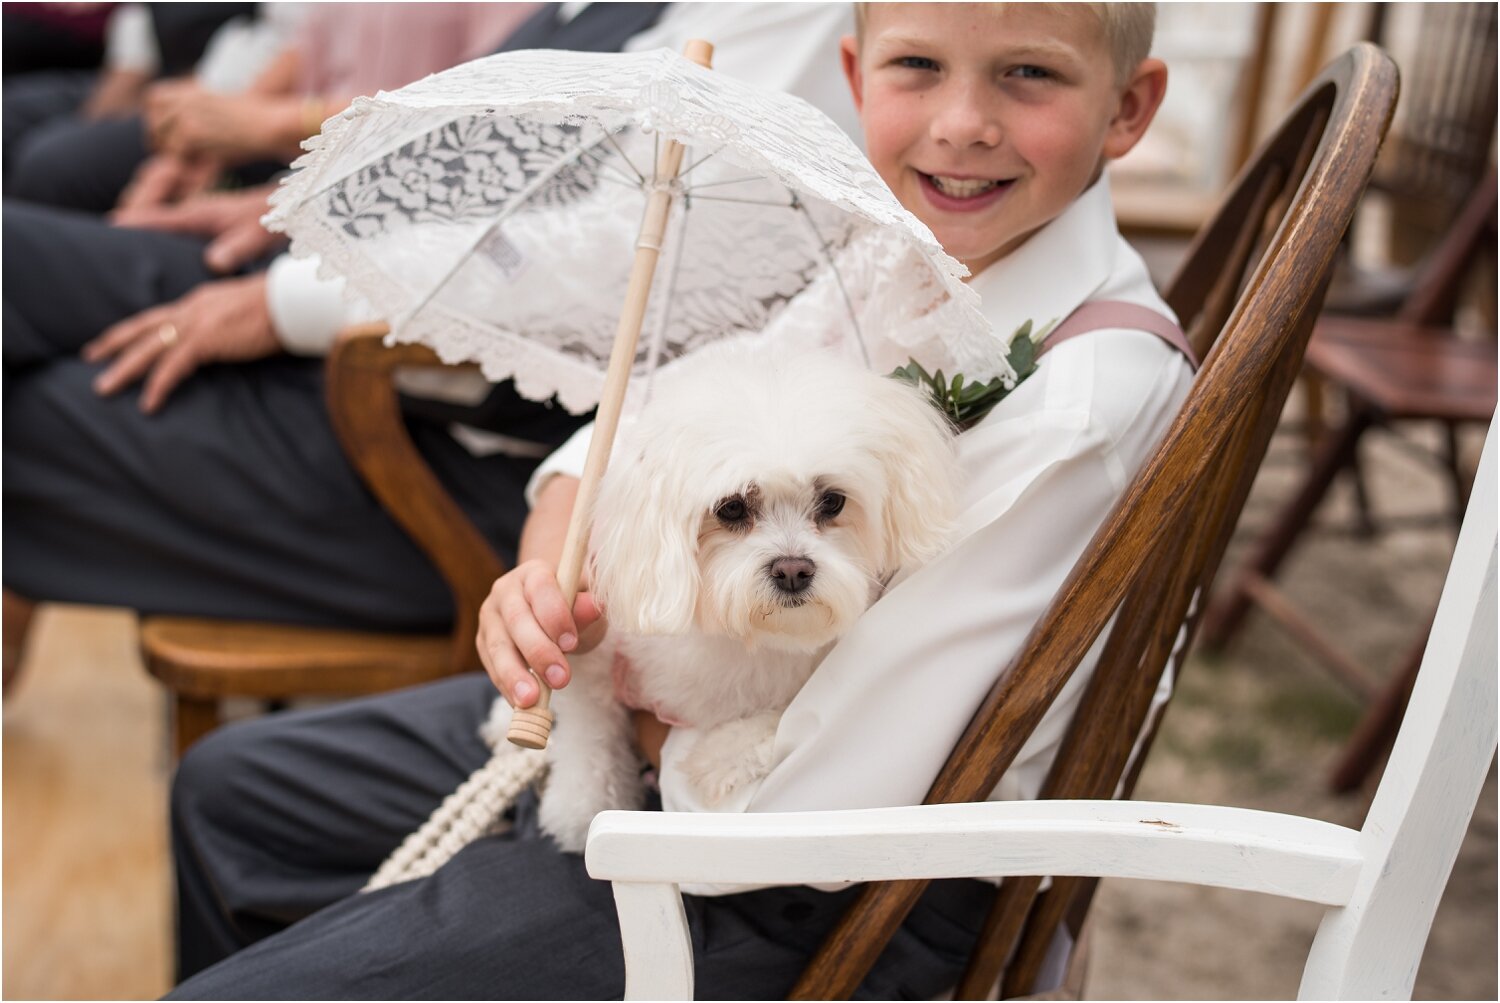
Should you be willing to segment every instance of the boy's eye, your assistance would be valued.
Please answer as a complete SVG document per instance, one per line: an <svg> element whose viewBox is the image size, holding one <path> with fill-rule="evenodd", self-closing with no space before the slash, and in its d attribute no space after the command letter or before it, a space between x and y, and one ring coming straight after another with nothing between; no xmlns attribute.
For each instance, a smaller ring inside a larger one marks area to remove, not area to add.
<svg viewBox="0 0 1500 1003"><path fill-rule="evenodd" d="M1036 80L1050 79L1053 75L1048 69L1033 65L1022 65L1016 67L1011 71L1013 75L1023 79Z"/></svg>
<svg viewBox="0 0 1500 1003"><path fill-rule="evenodd" d="M902 57L897 60L898 65L909 68L923 70L934 70L938 69L938 65L935 60L927 57L913 56Z"/></svg>

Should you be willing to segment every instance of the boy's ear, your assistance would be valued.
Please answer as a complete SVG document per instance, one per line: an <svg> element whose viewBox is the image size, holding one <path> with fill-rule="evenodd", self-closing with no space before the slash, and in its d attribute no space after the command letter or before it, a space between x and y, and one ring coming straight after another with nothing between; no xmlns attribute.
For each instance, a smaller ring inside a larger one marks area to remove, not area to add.
<svg viewBox="0 0 1500 1003"><path fill-rule="evenodd" d="M1148 58L1139 64L1122 90L1116 114L1110 123L1103 147L1105 159L1115 159L1124 155L1139 141L1152 121L1165 95L1168 74L1166 65L1160 59Z"/></svg>
<svg viewBox="0 0 1500 1003"><path fill-rule="evenodd" d="M860 68L858 44L854 36L843 36L840 41L841 64L849 86L856 112L862 113L862 77Z"/></svg>

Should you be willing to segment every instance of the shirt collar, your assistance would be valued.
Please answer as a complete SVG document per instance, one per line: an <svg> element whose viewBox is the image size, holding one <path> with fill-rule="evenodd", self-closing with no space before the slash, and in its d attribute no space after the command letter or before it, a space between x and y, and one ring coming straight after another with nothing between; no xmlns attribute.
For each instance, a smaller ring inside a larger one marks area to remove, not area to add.
<svg viewBox="0 0 1500 1003"><path fill-rule="evenodd" d="M970 280L971 288L981 297L983 314L1000 337L1007 338L1028 319L1037 327L1062 320L1101 288L1114 270L1118 238L1107 172L1065 210L1013 252Z"/></svg>

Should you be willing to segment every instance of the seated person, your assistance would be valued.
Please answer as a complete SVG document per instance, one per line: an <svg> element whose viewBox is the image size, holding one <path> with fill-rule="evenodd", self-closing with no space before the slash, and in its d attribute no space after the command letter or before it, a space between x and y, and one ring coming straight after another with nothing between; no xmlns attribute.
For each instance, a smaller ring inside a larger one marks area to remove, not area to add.
<svg viewBox="0 0 1500 1003"><path fill-rule="evenodd" d="M110 207L148 149L140 118L142 100L154 81L190 77L208 89L227 93L244 89L285 44L303 9L299 4L184 3L171 5L132 3L109 5L104 63L99 71L63 70L8 76L4 94L4 170L7 194L104 211Z"/></svg>
<svg viewBox="0 0 1500 1003"><path fill-rule="evenodd" d="M145 90L142 115L106 125L87 123L41 136L18 154L7 194L29 201L102 213L115 206L153 205L179 200L216 184L230 171L237 182L263 180L298 155L301 141L316 132L324 119L347 105L353 96L389 89L491 51L535 9L532 4L373 4L309 5L289 45L240 93L224 93L193 78L163 80Z"/></svg>
<svg viewBox="0 0 1500 1003"><path fill-rule="evenodd" d="M471 842L431 876L356 895L382 860L490 755L477 733L497 686L516 707L537 700L532 670L566 686L569 657L599 613L585 594L568 613L553 573L575 484L571 449L541 468L518 567L498 582L483 612L479 647L489 672L324 710L275 716L219 730L185 755L173 791L173 839L179 894L180 999L243 996L620 998L623 960L609 885L588 879L582 862L537 834L533 803L519 802L512 831ZM959 733L1177 411L1192 381L1189 361L1161 336L1121 325L1059 344L1023 384L958 441L968 483L962 498L961 541L947 554L897 585L834 647L783 717L772 773L713 810L776 811L918 804ZM1148 56L1154 13L1150 5L866 5L859 39L845 39L842 56L874 166L902 201L972 273L971 283L997 333L1066 316L1088 301L1124 300L1170 318L1141 261L1117 233L1103 167L1135 145L1164 96L1166 67ZM764 890L684 889L702 998L780 999L856 892L793 887ZM954 984L994 897L983 881L934 882L860 991L871 998L930 998ZM1086 659L994 795L1034 798L1095 658ZM676 755L694 736L647 719L640 731L643 755L661 764L661 802L667 810L706 810L681 781Z"/></svg>
<svg viewBox="0 0 1500 1003"><path fill-rule="evenodd" d="M9 201L0 217L6 243L3 340L6 384L3 458L7 589L26 598L122 605L159 612L391 630L440 630L452 617L451 597L435 569L364 487L336 440L324 404L321 360L338 328L361 316L345 312L339 283L311 283L317 262L282 258L268 271L218 279L200 236L112 226L97 218ZM720 71L771 88L790 88L839 116L832 93L853 113L831 54L852 16L844 5L601 4L542 10L506 43L525 48L679 48L691 36L721 41ZM512 562L526 508L521 492L535 464L579 425L580 419L483 384L412 388L409 426L423 456L507 562ZM504 435L482 443L454 423L481 424ZM252 242L266 234L253 222L244 230Z"/></svg>

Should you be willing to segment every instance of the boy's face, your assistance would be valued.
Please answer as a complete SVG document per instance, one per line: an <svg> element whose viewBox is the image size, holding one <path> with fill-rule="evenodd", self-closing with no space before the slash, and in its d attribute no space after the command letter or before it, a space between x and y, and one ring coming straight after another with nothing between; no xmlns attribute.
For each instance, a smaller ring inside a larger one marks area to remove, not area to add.
<svg viewBox="0 0 1500 1003"><path fill-rule="evenodd" d="M1084 8L1069 11L1050 4L870 4L862 48L844 39L844 64L863 123L868 157L901 202L930 228L947 251L976 273L1010 252L1063 211L1093 182L1106 159L1124 154L1145 130L1165 88L1165 67L1150 59L1129 80L1120 85L1101 24Z"/></svg>

